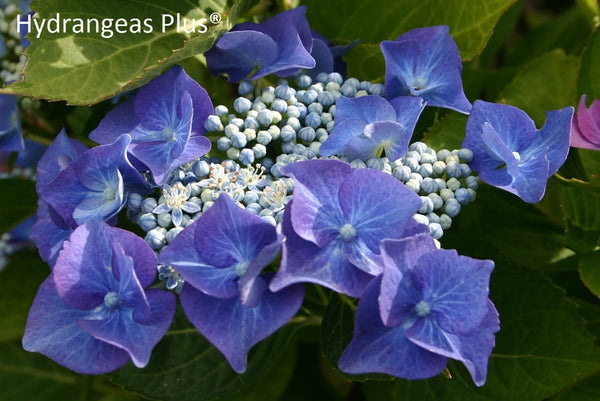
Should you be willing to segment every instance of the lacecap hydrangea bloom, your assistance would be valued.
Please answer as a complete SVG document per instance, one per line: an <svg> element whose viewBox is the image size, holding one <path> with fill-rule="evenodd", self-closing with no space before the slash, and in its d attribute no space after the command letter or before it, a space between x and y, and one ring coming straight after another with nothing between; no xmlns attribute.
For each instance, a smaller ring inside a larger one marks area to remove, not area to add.
<svg viewBox="0 0 600 401"><path fill-rule="evenodd" d="M596 150L600 150L600 102L598 99L594 99L590 107L586 107L586 95L583 95L580 100L577 111L573 119L570 145L573 147Z"/></svg>
<svg viewBox="0 0 600 401"><path fill-rule="evenodd" d="M450 35L448 26L436 26L414 29L403 34L394 41L382 41L381 50L385 59L386 68L385 77L385 95L389 99L399 96L413 95L421 97L426 101L428 106L434 106L452 109L465 114L469 113L471 105L464 93L461 77L462 67L460 54L455 42Z"/></svg>
<svg viewBox="0 0 600 401"><path fill-rule="evenodd" d="M162 185L174 169L205 154L211 147L210 141L204 135L204 121L214 110L209 95L198 83L189 77L181 67L175 66L139 90L135 97L119 105L109 113L89 136L93 140L101 144L113 143L121 134L130 134L132 143L128 146L128 151L134 158L133 162L138 168L151 170L155 184Z"/></svg>
<svg viewBox="0 0 600 401"><path fill-rule="evenodd" d="M156 289L146 289L154 281L156 274L156 256L143 239L130 232L109 226L101 220L94 219L75 229L61 251L51 274L41 285L28 316L23 343L25 350L42 353L60 364L80 373L99 374L115 370L130 360L138 367L143 367L148 363L152 349L166 332L171 323L175 310L175 294Z"/></svg>
<svg viewBox="0 0 600 401"><path fill-rule="evenodd" d="M160 253L159 263L173 266L186 282L180 297L185 314L195 327L218 349L223 353L235 371L242 374L247 368L247 354L251 347L271 334L290 320L301 306L304 292L301 285L291 286L274 293L268 287L273 273L260 274L262 270L276 256L284 239L270 223L238 206L227 194L223 193L209 210L195 222L187 227Z"/></svg>
<svg viewBox="0 0 600 401"><path fill-rule="evenodd" d="M488 283L494 264L488 260L478 260L458 255L455 250L439 250L428 235L418 235L400 240L385 240L382 245L382 253L384 262L382 275L370 282L361 298L357 309L353 339L341 356L339 366L342 371L355 374L370 373L384 373L407 379L420 379L432 377L442 372L448 357L463 362L478 386L484 385L486 379L488 359L495 344L494 335L499 329L498 313L488 297Z"/></svg>
<svg viewBox="0 0 600 401"><path fill-rule="evenodd" d="M486 102L479 100L475 103L467 121L466 134L462 146L473 151L472 167L484 182L512 193L529 203L535 203L541 200L544 195L547 181L560 167L566 159L569 149L571 126L574 109L570 107L548 112L546 122L542 129L537 130L534 122L525 112L513 106Z"/></svg>

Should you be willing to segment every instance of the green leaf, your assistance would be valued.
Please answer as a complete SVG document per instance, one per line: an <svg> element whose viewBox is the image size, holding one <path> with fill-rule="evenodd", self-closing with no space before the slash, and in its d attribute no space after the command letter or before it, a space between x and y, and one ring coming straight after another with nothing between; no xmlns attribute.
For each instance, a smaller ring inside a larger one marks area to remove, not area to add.
<svg viewBox="0 0 600 401"><path fill-rule="evenodd" d="M478 401L541 401L570 387L589 376L600 372L600 350L593 344L593 338L585 331L585 323L577 314L577 306L566 298L563 290L555 286L540 274L526 270L515 270L503 265L497 267L493 274L490 293L500 313L501 329L496 336L496 345L490 359L486 385L480 388L475 387L466 369L460 363L452 362L448 365L452 380L439 376L428 380L418 381L397 380L392 383L363 383L368 400L389 401L411 400Z"/></svg>
<svg viewBox="0 0 600 401"><path fill-rule="evenodd" d="M9 257L11 261L0 273L0 305L2 305L0 312L0 319L2 323L0 326L0 342L4 342L21 338L23 334L28 313L38 288L41 283L50 273L48 265L41 260L35 251L30 251L26 252L19 252Z"/></svg>
<svg viewBox="0 0 600 401"><path fill-rule="evenodd" d="M600 374L596 374L577 383L573 386L560 393L556 396L549 399L548 401L596 401L600 399L600 386L597 385L600 381Z"/></svg>
<svg viewBox="0 0 600 401"><path fill-rule="evenodd" d="M576 84L579 62L579 57L566 55L562 50L558 49L547 53L534 60L515 76L512 82L507 85L503 91L503 96L499 101L524 109L540 128L546 119L546 112L552 110L574 105L576 101Z"/></svg>
<svg viewBox="0 0 600 401"><path fill-rule="evenodd" d="M460 149L466 133L466 126L467 116L452 112L442 117L438 122L425 133L422 141L435 150L447 149L449 150Z"/></svg>
<svg viewBox="0 0 600 401"><path fill-rule="evenodd" d="M180 310L173 325L161 342L156 346L149 364L143 369L135 368L131 363L109 375L111 381L148 397L164 400L188 401L197 401L210 400L230 395L249 386L268 374L276 363L300 326L296 324L288 324L271 336L254 347L250 352L247 371L243 374L236 374L219 351L200 335L198 331L188 323Z"/></svg>
<svg viewBox="0 0 600 401"><path fill-rule="evenodd" d="M582 256L579 265L579 271L580 277L586 287L597 296L600 297L600 250L591 254Z"/></svg>
<svg viewBox="0 0 600 401"><path fill-rule="evenodd" d="M37 208L37 194L35 188L35 183L29 180L13 178L15 179L4 179L0 181L0 186L2 194L0 197L0 234L8 231L26 219L34 214Z"/></svg>
<svg viewBox="0 0 600 401"><path fill-rule="evenodd" d="M587 94L590 101L593 99L600 99L600 83L597 78L600 73L600 29L596 29L589 41L584 51L581 66L579 77L579 95Z"/></svg>
<svg viewBox="0 0 600 401"><path fill-rule="evenodd" d="M347 54L343 56L343 58L347 65L348 77L354 77L360 80L368 80L372 82L378 81L383 82L385 74L385 62L378 43L359 43Z"/></svg>
<svg viewBox="0 0 600 401"><path fill-rule="evenodd" d="M208 50L219 36L231 28L236 21L241 10L247 8L250 0L237 0L231 8L227 8L226 0L172 0L166 3L160 0L140 0L132 1L108 0L89 2L58 0L37 0L31 5L38 18L52 18L59 12L63 17L96 18L100 20L123 18L129 21L134 18L141 19L150 18L153 29L152 33L115 33L113 37L104 38L98 33L74 33L72 28L66 32L52 33L42 32L39 38L34 37L37 32L33 29L29 37L31 44L26 51L28 61L24 71L25 80L8 86L0 92L53 100L65 100L71 104L92 104L111 97L122 91L143 85L166 69L184 59ZM219 12L224 18L216 25L206 21L207 32L190 34L178 33L174 23L163 30L161 17L165 14L198 20L209 17L212 12Z"/></svg>
<svg viewBox="0 0 600 401"><path fill-rule="evenodd" d="M562 49L565 53L573 55L580 55L584 45L592 29L592 24L579 7L572 7L560 13L551 13L527 7L526 20L531 25L519 42L514 46L509 46L503 59L503 65L521 65L554 49ZM541 23L532 22L540 20L545 21Z"/></svg>
<svg viewBox="0 0 600 401"><path fill-rule="evenodd" d="M372 1L348 0L343 3L343 15L341 15L340 4L336 2L324 2L320 0L305 0L301 2L307 6L307 15L312 29L319 32L335 42L352 41L359 38L363 44L378 44L383 40L393 40L403 33L414 28L436 25L448 25L464 60L472 59L482 51L491 35L495 25L500 17L516 0L488 0L475 7L470 0L449 0L441 2L436 0L423 0L416 3L412 0L384 0Z"/></svg>
<svg viewBox="0 0 600 401"><path fill-rule="evenodd" d="M40 401L63 400L82 400L87 390L82 381L82 377L58 365L43 355L28 353L15 344L5 344L0 349L0 383L2 399L14 401Z"/></svg>
<svg viewBox="0 0 600 401"><path fill-rule="evenodd" d="M559 181L560 185L560 190L561 202L565 216L569 224L567 232L567 242L572 249L583 252L593 250L596 246L600 237L600 186L597 184L587 183L573 179L568 181L563 179Z"/></svg>
<svg viewBox="0 0 600 401"><path fill-rule="evenodd" d="M452 228L444 234L441 240L443 248L456 249L462 254L483 259L491 259L497 262L504 261L523 266L543 266L563 257L566 251L572 253L564 248L565 236L563 227L554 223L549 217L532 205L524 203L514 195L481 183L477 193L477 199L472 203L463 207L459 216L453 220Z"/></svg>

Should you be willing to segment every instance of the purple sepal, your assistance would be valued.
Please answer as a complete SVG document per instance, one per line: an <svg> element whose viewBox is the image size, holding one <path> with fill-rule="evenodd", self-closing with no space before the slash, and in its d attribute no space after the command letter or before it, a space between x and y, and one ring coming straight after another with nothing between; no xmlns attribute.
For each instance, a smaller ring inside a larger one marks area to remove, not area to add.
<svg viewBox="0 0 600 401"><path fill-rule="evenodd" d="M392 328L384 326L380 318L378 299L381 282L381 276L372 280L365 290L359 302L356 314L352 341L344 351L338 363L340 370L351 374L382 373L406 379L422 379L432 377L440 373L446 365L447 358L424 349L413 343L404 335L404 331L400 325Z"/></svg>
<svg viewBox="0 0 600 401"><path fill-rule="evenodd" d="M7 151L20 151L25 148L22 136L21 124L21 120L16 96L0 94L0 150Z"/></svg>
<svg viewBox="0 0 600 401"><path fill-rule="evenodd" d="M333 160L310 160L285 166L284 172L295 179L293 207L288 204L283 221L283 230L286 237L281 268L270 287L273 291L292 283L304 281L314 282L352 296L359 296L369 279L355 270L361 270L372 277L382 273L382 262L380 254L380 242L387 238L398 239L403 237L408 223L421 204L420 198L390 175L372 169L354 170L346 163ZM410 232L415 231L411 224Z"/></svg>
<svg viewBox="0 0 600 401"><path fill-rule="evenodd" d="M452 109L468 115L472 106L464 94L461 77L462 67L459 51L453 39L450 35L448 26L434 26L432 27L414 29L401 35L394 41L383 41L380 46L386 62L385 85L386 97L390 99L399 96L413 95L423 98L429 106L434 106Z"/></svg>
<svg viewBox="0 0 600 401"><path fill-rule="evenodd" d="M395 160L403 156L406 152L416 124L425 104L421 98L401 96L389 102L378 96L364 96L353 99L342 97L338 100L336 107L336 115L334 128L329 136L320 148L320 152L323 156L344 155L350 160L359 159L365 161L373 157L379 157L383 151L390 160Z"/></svg>
<svg viewBox="0 0 600 401"><path fill-rule="evenodd" d="M84 144L77 140L68 138L64 129L62 129L53 142L39 160L36 173L36 188L38 192L46 184L52 181L61 171L65 169L75 160L88 149Z"/></svg>
<svg viewBox="0 0 600 401"><path fill-rule="evenodd" d="M139 90L135 97L119 105L107 115L90 135L90 139L102 144L110 143L122 134L130 134L132 139L128 150L136 161L150 170L156 183L161 186L175 168L207 153L210 148L210 141L201 135L205 132L204 122L208 116L214 112L211 100L207 93L199 84L189 77L181 67L175 66Z"/></svg>
<svg viewBox="0 0 600 401"><path fill-rule="evenodd" d="M126 149L130 141L129 135L123 135L110 145L101 145L87 151L61 171L53 180L42 186L39 190L39 194L66 223L70 227L74 227L96 217L108 220L117 214L125 204L126 196L129 191L140 192L147 192L147 186L140 174L132 167L126 156Z"/></svg>
<svg viewBox="0 0 600 401"><path fill-rule="evenodd" d="M291 223L291 214L294 206L292 201L286 205L282 226L282 232L286 239L283 245L281 265L276 275L270 283L270 291L278 291L292 284L304 282L312 282L354 297L360 296L368 283L372 280L372 276L357 268L343 256L343 244L336 239L322 248L309 241L304 240L296 234Z"/></svg>
<svg viewBox="0 0 600 401"><path fill-rule="evenodd" d="M281 291L275 292L265 290L260 300L252 307L245 307L239 297L228 299L220 299L209 296L189 285L185 285L181 295L181 302L185 313L189 320L198 330L206 338L224 355L234 370L238 373L243 373L247 366L247 354L253 346L270 335L289 321L299 309L302 303L304 292L303 287L299 285L291 286ZM269 282L269 275L262 275L256 278Z"/></svg>
<svg viewBox="0 0 600 401"><path fill-rule="evenodd" d="M477 100L467 121L466 134L462 146L472 150L474 156L470 166L478 173L484 182L515 194L527 203L535 203L541 200L544 194L547 180L564 162L568 153L573 107L547 112L547 122L538 132L533 121L526 113L512 106L485 102Z"/></svg>
<svg viewBox="0 0 600 401"><path fill-rule="evenodd" d="M31 229L31 238L35 243L41 258L52 268L56 262L60 251L62 248L64 241L68 240L75 227L68 226L60 216L45 202L41 199L38 199L38 207L36 215L36 220Z"/></svg>
<svg viewBox="0 0 600 401"><path fill-rule="evenodd" d="M151 351L170 326L175 310L176 301L174 294L153 289L144 292L143 287L151 284L156 274L157 263L153 252L143 239L130 232L109 226L102 220L94 219L76 228L60 253L53 272L40 289L30 312L23 344L27 350L42 352L61 364L81 373L103 373L116 369L131 358L136 366L141 367L148 363Z"/></svg>
<svg viewBox="0 0 600 401"><path fill-rule="evenodd" d="M88 311L71 308L62 301L55 288L52 273L42 284L39 289L29 313L22 343L25 350L32 352L38 352L43 354L60 364L79 373L86 374L100 374L110 372L124 365L129 359L129 355L121 349L91 336L77 324L77 320L84 318L88 315Z"/></svg>
<svg viewBox="0 0 600 401"><path fill-rule="evenodd" d="M237 25L229 32L222 35L210 50L205 53L208 68L214 74L228 73L230 83L246 79L257 79L272 73L282 76L293 74L299 68L311 68L315 67L315 61L310 54L312 47L312 35L305 16L306 8L302 6L280 13L260 24L249 22Z"/></svg>
<svg viewBox="0 0 600 401"><path fill-rule="evenodd" d="M158 263L171 265L189 284L211 296L219 298L231 298L238 296L238 280L249 274L255 276L273 259L283 240L277 235L275 227L259 217L241 208L227 195L223 194L208 211L196 221L184 229L160 254Z"/></svg>

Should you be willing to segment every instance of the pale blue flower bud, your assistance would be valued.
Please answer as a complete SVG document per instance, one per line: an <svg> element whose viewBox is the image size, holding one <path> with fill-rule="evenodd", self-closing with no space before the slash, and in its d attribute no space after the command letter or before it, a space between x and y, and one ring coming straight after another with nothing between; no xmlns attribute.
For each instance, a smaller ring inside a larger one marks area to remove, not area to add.
<svg viewBox="0 0 600 401"><path fill-rule="evenodd" d="M443 207L444 201L440 195L436 193L431 193L427 195L432 201L434 206L434 211Z"/></svg>
<svg viewBox="0 0 600 401"><path fill-rule="evenodd" d="M358 90L355 94L355 98L359 98L365 96L369 95L367 94L369 93L365 90Z"/></svg>
<svg viewBox="0 0 600 401"><path fill-rule="evenodd" d="M293 106L288 106L287 111L287 116L290 117L296 118L300 117L300 112L296 106L292 105Z"/></svg>
<svg viewBox="0 0 600 401"><path fill-rule="evenodd" d="M232 147L233 148L228 149L226 153L226 154L229 159L236 160L238 159L240 154L240 150Z"/></svg>
<svg viewBox="0 0 600 401"><path fill-rule="evenodd" d="M461 163L460 165L461 173L462 177L467 177L471 175L472 171L469 165Z"/></svg>
<svg viewBox="0 0 600 401"><path fill-rule="evenodd" d="M325 90L331 92L339 91L340 90L340 86L338 83L334 82L328 82L325 87Z"/></svg>
<svg viewBox="0 0 600 401"><path fill-rule="evenodd" d="M419 213L423 214L427 214L432 212L433 210L433 203L431 199L425 196L421 196L420 199L421 197L422 204L419 210Z"/></svg>
<svg viewBox="0 0 600 401"><path fill-rule="evenodd" d="M172 221L172 217L170 213L168 213L158 214L156 220L158 224L162 227L167 228L171 225Z"/></svg>
<svg viewBox="0 0 600 401"><path fill-rule="evenodd" d="M463 148L458 151L458 155L461 160L467 163L471 162L473 157L473 152L469 149Z"/></svg>
<svg viewBox="0 0 600 401"><path fill-rule="evenodd" d="M142 204L141 208L144 213L151 213L157 205L157 201L155 198L149 197L150 198L145 198L142 202Z"/></svg>
<svg viewBox="0 0 600 401"><path fill-rule="evenodd" d="M403 182L407 182L410 178L411 170L408 166L398 166L394 168L392 172L395 177L399 180Z"/></svg>
<svg viewBox="0 0 600 401"><path fill-rule="evenodd" d="M246 138L247 142L250 142L256 139L256 130L255 130L251 128L246 128L243 132Z"/></svg>
<svg viewBox="0 0 600 401"><path fill-rule="evenodd" d="M153 229L157 226L157 222L156 217L153 213L142 213L138 218L138 224L143 230L147 232Z"/></svg>
<svg viewBox="0 0 600 401"><path fill-rule="evenodd" d="M251 149L244 148L246 149L242 149L239 156L239 160L241 164L245 165L249 165L253 163L254 163L255 158L254 153Z"/></svg>
<svg viewBox="0 0 600 401"><path fill-rule="evenodd" d="M276 98L274 93L272 90L268 90L268 88L272 88L273 87L269 87L264 89L261 95L261 100L266 104L271 104L275 99Z"/></svg>
<svg viewBox="0 0 600 401"><path fill-rule="evenodd" d="M424 163L419 166L418 170L417 170L420 175L425 178L431 176L433 173L433 169L432 165L428 163Z"/></svg>
<svg viewBox="0 0 600 401"><path fill-rule="evenodd" d="M321 92L318 97L318 100L325 108L331 106L335 101L334 97L331 92L324 91L326 92Z"/></svg>
<svg viewBox="0 0 600 401"><path fill-rule="evenodd" d="M307 88L312 84L312 80L310 76L306 75L302 74L304 75L300 75L296 80L296 83L299 88Z"/></svg>
<svg viewBox="0 0 600 401"><path fill-rule="evenodd" d="M430 232L431 238L432 236L435 240L440 239L443 235L443 230L440 224L438 223L430 223L429 226Z"/></svg>
<svg viewBox="0 0 600 401"><path fill-rule="evenodd" d="M379 170L383 170L384 166L384 161L380 158L374 157L367 160L366 164L368 168Z"/></svg>
<svg viewBox="0 0 600 401"><path fill-rule="evenodd" d="M145 241L149 244L151 248L155 250L159 250L165 245L166 237L166 231L163 227L158 227L147 232L145 237Z"/></svg>
<svg viewBox="0 0 600 401"><path fill-rule="evenodd" d="M369 91L372 95L381 96L383 97L385 92L384 87L384 85L379 83L377 83L372 85L371 86Z"/></svg>
<svg viewBox="0 0 600 401"><path fill-rule="evenodd" d="M281 140L284 142L290 142L295 140L296 138L296 133L294 129L290 126L289 125L285 125L285 126L281 128Z"/></svg>
<svg viewBox="0 0 600 401"><path fill-rule="evenodd" d="M475 191L479 188L479 181L477 177L473 176L467 176L465 182L466 180L466 185L471 189Z"/></svg>
<svg viewBox="0 0 600 401"><path fill-rule="evenodd" d="M452 218L450 217L446 214L443 214L440 216L439 223L443 230L448 230L451 226L452 222Z"/></svg>
<svg viewBox="0 0 600 401"><path fill-rule="evenodd" d="M313 103L309 105L308 108L309 113L315 113L319 115L323 112L323 105L322 105L319 103Z"/></svg>
<svg viewBox="0 0 600 401"><path fill-rule="evenodd" d="M418 194L420 191L420 182L412 179L409 179L405 184L407 187L413 191Z"/></svg>
<svg viewBox="0 0 600 401"><path fill-rule="evenodd" d="M275 89L275 95L279 98L287 101L294 93L290 87L286 85L278 85Z"/></svg>
<svg viewBox="0 0 600 401"><path fill-rule="evenodd" d="M242 114L246 113L250 110L252 106L252 102L248 99L244 97L239 97L234 100L234 109L237 113Z"/></svg>
<svg viewBox="0 0 600 401"><path fill-rule="evenodd" d="M446 201L454 198L454 192L450 189L445 188L440 190L440 195L443 200Z"/></svg>
<svg viewBox="0 0 600 401"><path fill-rule="evenodd" d="M137 211L141 208L143 200L142 196L138 193L132 192L133 193L129 193L127 200L127 207L131 210Z"/></svg>
<svg viewBox="0 0 600 401"><path fill-rule="evenodd" d="M308 105L314 104L314 102L316 102L318 98L318 92L312 89L308 90L307 90L304 95L304 103Z"/></svg>
<svg viewBox="0 0 600 401"><path fill-rule="evenodd" d="M259 203L255 202L247 204L247 205L245 209L254 214L258 215L263 208Z"/></svg>
<svg viewBox="0 0 600 401"><path fill-rule="evenodd" d="M255 129L253 130L259 129L260 125L259 123L255 117L248 116L245 120L244 123L244 127L247 129Z"/></svg>
<svg viewBox="0 0 600 401"><path fill-rule="evenodd" d="M434 179L438 187L438 191L442 190L443 189L447 188L446 182L444 179L440 178L436 178Z"/></svg>
<svg viewBox="0 0 600 401"><path fill-rule="evenodd" d="M216 115L220 117L227 116L228 112L229 112L227 107L223 105L220 105L215 108L215 115Z"/></svg>
<svg viewBox="0 0 600 401"><path fill-rule="evenodd" d="M225 127L224 132L226 136L226 137L231 138L235 133L239 132L239 128L235 125L233 124L229 124Z"/></svg>
<svg viewBox="0 0 600 401"><path fill-rule="evenodd" d="M210 167L206 161L204 160L199 160L192 165L192 170L196 176L197 178L203 177L209 174L210 172Z"/></svg>
<svg viewBox="0 0 600 401"><path fill-rule="evenodd" d="M312 127L308 126L308 127L301 128L298 134L299 138L303 141L307 142L311 142L315 139L316 135L315 131Z"/></svg>
<svg viewBox="0 0 600 401"><path fill-rule="evenodd" d="M427 177L426 179L425 177L421 183L421 189L424 193L429 194L433 193L438 191L438 187L437 184L434 179Z"/></svg>
<svg viewBox="0 0 600 401"><path fill-rule="evenodd" d="M444 161L445 163L446 158L451 155L450 151L446 149L442 149L437 152L437 159L440 161Z"/></svg>
<svg viewBox="0 0 600 401"><path fill-rule="evenodd" d="M321 143L323 143L328 137L328 133L326 129L324 128L318 128L316 131L316 139Z"/></svg>
<svg viewBox="0 0 600 401"><path fill-rule="evenodd" d="M269 127L268 132L271 136L272 141L273 140L277 140L280 136L280 132L281 132L279 127L272 125L274 126Z"/></svg>
<svg viewBox="0 0 600 401"><path fill-rule="evenodd" d="M274 99L271 105L271 109L283 114L287 111L288 105L286 101L282 99Z"/></svg>
<svg viewBox="0 0 600 401"><path fill-rule="evenodd" d="M232 143L232 142L228 137L224 136L225 137L220 137L217 141L217 148L222 151L226 151L231 147ZM239 135L239 133L238 133L234 135Z"/></svg>
<svg viewBox="0 0 600 401"><path fill-rule="evenodd" d="M223 127L220 117L216 115L212 115L208 116L204 124L206 131L220 131L224 128Z"/></svg>
<svg viewBox="0 0 600 401"><path fill-rule="evenodd" d="M254 155L255 160L258 159L260 159L266 156L267 152L266 148L263 144L257 143L259 144L255 144L252 148L252 151Z"/></svg>
<svg viewBox="0 0 600 401"><path fill-rule="evenodd" d="M436 161L432 164L434 176L435 175L437 176L441 176L444 173L446 169L446 165L445 162L441 161Z"/></svg>
<svg viewBox="0 0 600 401"><path fill-rule="evenodd" d="M433 213L428 213L426 216L430 224L431 223L439 223L440 219L438 215L437 214L432 212Z"/></svg>
<svg viewBox="0 0 600 401"><path fill-rule="evenodd" d="M282 144L282 151L283 153L287 153L289 154L294 152L295 147L295 143L293 142L286 142Z"/></svg>
<svg viewBox="0 0 600 401"><path fill-rule="evenodd" d="M461 208L460 203L455 199L449 199L445 202L444 209L445 213L449 216L453 218L457 216L460 212Z"/></svg>
<svg viewBox="0 0 600 401"><path fill-rule="evenodd" d="M460 181L459 181L455 178L453 177L448 180L447 181L447 188L453 191L454 191L458 190L461 186Z"/></svg>
<svg viewBox="0 0 600 401"><path fill-rule="evenodd" d="M308 127L312 127L314 129L318 129L321 124L321 117L318 113L314 112L310 112L306 117L305 119L305 123Z"/></svg>
<svg viewBox="0 0 600 401"><path fill-rule="evenodd" d="M175 227L168 231L166 235L166 240L169 244L182 230L183 232L184 227Z"/></svg>
<svg viewBox="0 0 600 401"><path fill-rule="evenodd" d="M234 134L233 134L231 138L231 145L235 147L236 148L240 149L246 146L247 142L247 139L243 132L239 132ZM221 150L225 150L227 149L223 149Z"/></svg>

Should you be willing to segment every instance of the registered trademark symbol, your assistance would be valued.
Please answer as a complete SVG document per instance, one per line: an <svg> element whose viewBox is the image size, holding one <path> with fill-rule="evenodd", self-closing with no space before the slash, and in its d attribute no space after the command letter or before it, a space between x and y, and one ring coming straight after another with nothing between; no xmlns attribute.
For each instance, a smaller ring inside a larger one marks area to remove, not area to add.
<svg viewBox="0 0 600 401"><path fill-rule="evenodd" d="M213 12L210 16L209 18L211 23L215 25L220 23L222 18L220 13L216 12Z"/></svg>

